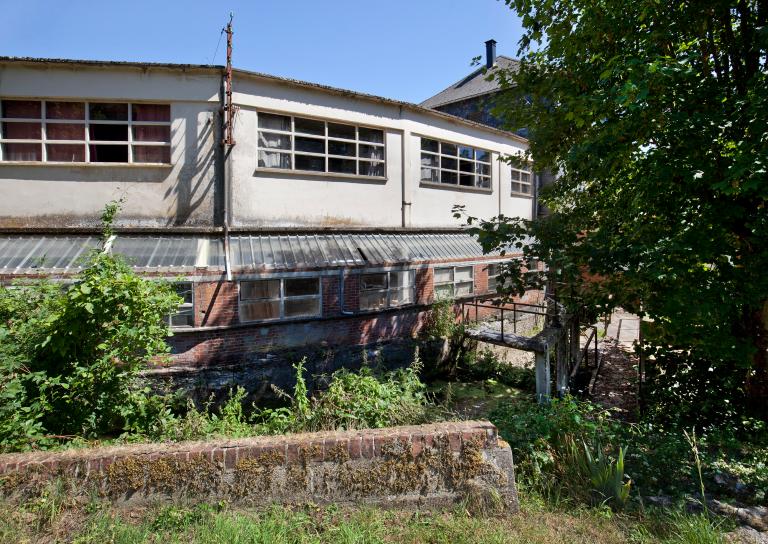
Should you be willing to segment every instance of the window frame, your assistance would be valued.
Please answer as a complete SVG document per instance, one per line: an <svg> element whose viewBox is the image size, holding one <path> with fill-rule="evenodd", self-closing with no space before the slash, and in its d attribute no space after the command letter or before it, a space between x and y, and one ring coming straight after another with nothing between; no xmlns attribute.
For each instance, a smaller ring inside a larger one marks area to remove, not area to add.
<svg viewBox="0 0 768 544"><path fill-rule="evenodd" d="M173 124L172 103L112 100L108 99L87 100L75 98L66 98L58 99L2 96L0 100L0 164L17 163L65 165L80 165L119 166L123 165L142 166L171 166L173 162L172 128ZM6 101L40 102L40 118L22 118L6 117L1 104ZM127 104L127 120L96 120L90 118L90 108L91 104ZM48 104L58 102L84 104L84 114L82 119L47 119ZM169 106L169 121L133 121L133 109L134 105L154 105ZM4 144L35 144L40 146L40 160L7 160L4 156ZM91 161L91 145L127 146L127 161ZM84 147L83 161L56 161L48 160L48 145L72 145ZM4 133L5 123L40 123L40 138L30 139L6 138ZM127 127L127 140L91 140L90 127L99 125L119 125ZM81 125L84 129L84 138L75 140L56 140L47 138L48 126L57 124L68 125ZM134 140L134 126L169 126L169 140L163 142ZM138 162L134 160L134 150L136 146L168 148L169 162Z"/></svg>
<svg viewBox="0 0 768 544"><path fill-rule="evenodd" d="M452 265L450 266L437 266L433 268L433 291L435 300L439 300L441 298L437 296L438 287L451 286L451 294L449 297L450 300L455 300L461 298L471 297L475 295L475 288L474 284L475 276L474 265ZM456 280L456 273L457 269L464 269L467 268L471 270L471 280ZM437 270L451 270L451 280L449 281L437 282ZM471 284L471 288L469 293L458 295L456 294L457 286L463 284Z"/></svg>
<svg viewBox="0 0 768 544"><path fill-rule="evenodd" d="M167 314L165 318L165 321L170 328L174 330L181 329L190 329L195 328L195 283L191 281L179 281L172 284L178 295L179 287L188 285L189 289L183 289L189 291L191 300L190 302L183 302L178 306L177 311ZM185 325L173 325L173 318L180 315L189 315L191 318L191 324Z"/></svg>
<svg viewBox="0 0 768 544"><path fill-rule="evenodd" d="M510 177L511 181L510 190L510 195L514 197L533 198L534 194L533 195L535 175L530 165L529 164L528 169L515 168L514 166L510 167ZM520 190L515 190L516 183L521 188L527 185L529 192L527 193L523 192ZM527 174L530 177L528 182L522 181L523 174ZM514 179L516 174L518 175L518 179Z"/></svg>
<svg viewBox="0 0 768 544"><path fill-rule="evenodd" d="M342 120L315 117L310 115L305 115L258 109L256 113L256 152L257 170L261 171L303 174L325 176L336 176L374 180L387 180L387 132L384 128L364 124L352 123ZM259 118L260 114L288 117L290 121L290 131L268 128L259 127ZM290 137L290 149L282 149L265 147L261 146L261 132L282 135ZM285 154L290 157L290 168L285 168L259 165L261 152ZM296 150L296 137L323 140L325 153ZM324 170L297 169L295 156L322 157L324 161ZM296 118L320 122L324 124L323 135L319 135L296 131ZM329 170L330 159L350 160L355 161L355 173L336 172ZM329 142L340 142L355 145L355 156L338 155L329 153ZM329 136L329 124L343 125L355 128L355 139ZM373 176L360 173L360 163L382 164L382 176ZM361 144L382 149L382 159L375 159L361 157L360 152ZM376 130L382 132L382 143L372 142L360 139L360 129Z"/></svg>
<svg viewBox="0 0 768 544"><path fill-rule="evenodd" d="M415 283L416 274L414 269L405 269L401 270L371 271L361 272L359 276L360 285L358 299L358 312L375 312L395 308L399 308L414 305L416 300ZM378 293L386 293L386 305L382 308L363 308L362 303L363 293ZM363 289L362 284L363 275L380 275L385 273L387 280L387 286L383 289ZM410 279L407 287L392 287L391 274L400 274L407 273ZM403 292L407 290L410 291L410 302L392 305L392 296L393 292Z"/></svg>
<svg viewBox="0 0 768 544"><path fill-rule="evenodd" d="M273 277L238 280L237 284L238 290L238 319L240 323L252 323L286 321L321 318L323 314L323 293L322 278L319 276ZM262 281L279 281L279 293L278 298L243 299L242 294L242 283L261 282ZM268 301L279 301L279 317L260 319L245 319L243 310L243 306L251 302L265 302ZM302 279L309 279L316 280L318 285L318 290L317 294L308 295L288 296L285 295L285 282L292 280L300 280ZM315 315L293 316L286 316L285 312L286 300L292 301L297 300L314 300L318 300L318 313Z"/></svg>
<svg viewBox="0 0 768 544"><path fill-rule="evenodd" d="M431 187L448 188L458 190L488 193L493 193L493 151L483 148L423 135L419 135L419 178L420 184ZM439 143L437 152L425 150L423 146L424 139ZM443 171L456 174L456 183L442 182ZM438 181L424 179L423 170L437 171ZM437 158L437 166L423 165L424 155L428 155ZM458 147L456 155L445 154L442 152L444 144ZM473 185L461 185L461 176L471 174L474 178ZM461 161L472 163L475 167L473 172L461 171ZM443 158L456 161L456 169L443 168ZM473 151L472 159L461 156L461 148L467 148ZM483 161L476 158L478 150L488 154L488 162ZM477 171L480 164L488 167L488 175L482 174ZM488 188L478 185L480 178L488 178Z"/></svg>

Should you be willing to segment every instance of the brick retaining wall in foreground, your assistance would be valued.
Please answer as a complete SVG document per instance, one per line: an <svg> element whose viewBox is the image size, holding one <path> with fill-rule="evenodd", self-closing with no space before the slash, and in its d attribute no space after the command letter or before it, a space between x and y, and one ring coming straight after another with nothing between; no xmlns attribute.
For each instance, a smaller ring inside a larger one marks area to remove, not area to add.
<svg viewBox="0 0 768 544"><path fill-rule="evenodd" d="M496 428L487 421L459 422L355 431L311 433L220 441L140 445L20 454L0 454L0 493L13 501L41 495L54 479L61 478L71 494L86 498L94 492L117 503L138 503L148 500L228 501L257 505L273 503L364 503L394 506L439 507L464 499L513 510L518 508L511 449L498 439Z"/></svg>

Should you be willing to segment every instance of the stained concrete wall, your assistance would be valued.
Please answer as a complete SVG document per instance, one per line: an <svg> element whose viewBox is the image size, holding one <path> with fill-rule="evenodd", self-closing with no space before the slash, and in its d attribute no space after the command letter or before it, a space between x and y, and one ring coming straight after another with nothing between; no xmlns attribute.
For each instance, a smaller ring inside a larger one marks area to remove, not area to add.
<svg viewBox="0 0 768 544"><path fill-rule="evenodd" d="M238 74L235 80L234 100L239 107L236 123L237 143L231 155L233 217L236 226L325 227L456 227L460 223L451 216L453 205L465 205L468 213L486 218L502 213L530 217L530 200L510 196L511 174L508 167L497 160L500 156L522 153L527 144L494 131L402 107L347 95L343 96L316 89L293 86L268 78ZM386 180L344 177L331 174L291 171L276 173L258 168L257 143L257 111L295 115L380 128L385 131L386 153ZM493 152L493 187L491 192L472 191L449 187L428 186L420 182L420 140L422 136L487 149Z"/></svg>
<svg viewBox="0 0 768 544"><path fill-rule="evenodd" d="M111 66L107 67L37 63L29 65L0 63L0 97L13 98L171 103L171 166L150 166L121 164L103 165L80 163L69 165L0 162L0 227L53 227L97 225L100 212L106 202L123 197L125 201L118 223L122 225L155 227L176 226L209 226L213 225L216 177L215 156L217 151L220 74L216 71Z"/></svg>
<svg viewBox="0 0 768 544"><path fill-rule="evenodd" d="M0 227L53 227L97 225L100 211L108 200L125 198L119 225L141 227L192 226L208 227L221 224L225 181L231 189L227 198L234 227L456 227L461 224L450 214L453 205L464 205L468 213L486 218L499 214L530 216L530 200L510 196L510 168L497 160L501 156L523 152L527 143L494 130L382 100L236 71L234 79L234 102L238 109L234 125L235 145L226 161L227 180L223 179L217 161L222 149L219 143L221 70L216 68L170 68L157 66L95 65L71 63L0 61L0 98L169 102L172 116L172 161L168 166L22 163L0 162ZM386 136L386 180L380 180L291 171L276 173L258 168L256 112L269 111L382 128ZM492 190L488 193L420 183L420 141L421 136L483 148L493 152Z"/></svg>

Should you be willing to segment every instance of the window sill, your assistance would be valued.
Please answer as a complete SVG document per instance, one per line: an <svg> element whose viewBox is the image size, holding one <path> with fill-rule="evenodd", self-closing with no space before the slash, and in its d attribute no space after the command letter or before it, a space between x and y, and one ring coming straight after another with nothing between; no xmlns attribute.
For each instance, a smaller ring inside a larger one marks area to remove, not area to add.
<svg viewBox="0 0 768 544"><path fill-rule="evenodd" d="M421 181L420 183L420 187L439 189L453 191L475 193L489 195L493 194L493 189L488 189L472 187L457 185L436 183Z"/></svg>
<svg viewBox="0 0 768 544"><path fill-rule="evenodd" d="M79 162L25 161L0 161L0 167L5 166L59 167L69 167L108 168L160 168L169 169L175 166L174 164L164 163L123 163L101 162Z"/></svg>
<svg viewBox="0 0 768 544"><path fill-rule="evenodd" d="M280 174L284 176L293 178L306 176L310 177L327 178L335 178L346 179L379 183L388 181L388 177L384 176L365 176L354 174L350 174L327 172L319 172L300 170L294 170L275 168L270 168L258 167L255 172L257 174L263 173Z"/></svg>
<svg viewBox="0 0 768 544"><path fill-rule="evenodd" d="M514 198L519 198L532 199L533 197L534 196L529 194L525 194L519 193L521 194L515 193L511 193L510 196Z"/></svg>

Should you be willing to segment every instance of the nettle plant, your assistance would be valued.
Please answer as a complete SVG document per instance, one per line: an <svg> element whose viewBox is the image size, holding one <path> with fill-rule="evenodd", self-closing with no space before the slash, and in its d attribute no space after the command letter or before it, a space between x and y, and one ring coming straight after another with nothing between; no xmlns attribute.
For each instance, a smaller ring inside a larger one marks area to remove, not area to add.
<svg viewBox="0 0 768 544"><path fill-rule="evenodd" d="M165 340L171 334L163 318L178 307L180 300L169 283L149 280L137 276L123 259L104 250L106 242L112 235L112 222L119 209L119 202L111 202L103 212L104 236L102 247L89 253L82 273L69 285L44 280L0 289L0 397L4 401L0 413L0 448L7 450L46 446L56 439L79 436L90 437L119 431L132 416L137 398L136 379L138 370L149 361L167 355L169 348Z"/></svg>

